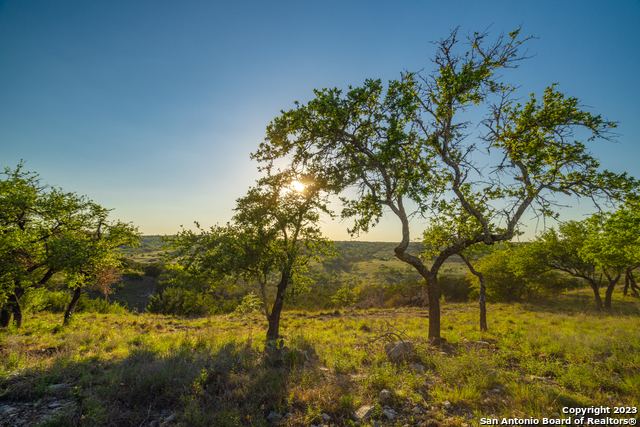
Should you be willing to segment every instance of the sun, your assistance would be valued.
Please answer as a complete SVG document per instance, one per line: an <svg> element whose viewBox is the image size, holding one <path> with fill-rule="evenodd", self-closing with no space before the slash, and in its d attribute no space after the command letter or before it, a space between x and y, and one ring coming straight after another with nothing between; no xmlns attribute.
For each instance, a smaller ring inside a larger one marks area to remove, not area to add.
<svg viewBox="0 0 640 427"><path fill-rule="evenodd" d="M303 192L306 187L305 185L298 181L295 181L295 180L291 182L290 187L293 190L300 193L301 192Z"/></svg>

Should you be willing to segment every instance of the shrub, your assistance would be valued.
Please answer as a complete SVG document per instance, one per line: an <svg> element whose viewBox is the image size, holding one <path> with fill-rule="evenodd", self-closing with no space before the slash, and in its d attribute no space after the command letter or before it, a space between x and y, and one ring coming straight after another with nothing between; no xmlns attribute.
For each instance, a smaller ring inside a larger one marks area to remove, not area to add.
<svg viewBox="0 0 640 427"><path fill-rule="evenodd" d="M260 298L252 292L244 297L239 305L235 308L235 312L242 314L250 313L254 312L259 311L262 305L262 302Z"/></svg>
<svg viewBox="0 0 640 427"><path fill-rule="evenodd" d="M332 303L336 306L340 307L349 306L354 304L358 301L360 292L360 288L352 288L348 283L344 283L336 292L331 298Z"/></svg>
<svg viewBox="0 0 640 427"><path fill-rule="evenodd" d="M135 281L142 281L144 276L140 273L136 271L127 271L122 274L122 276L130 280Z"/></svg>
<svg viewBox="0 0 640 427"><path fill-rule="evenodd" d="M438 277L439 288L442 296L444 296L446 301L451 302L465 302L469 300L469 297L473 290L473 283L469 277L453 277L444 275Z"/></svg>
<svg viewBox="0 0 640 427"><path fill-rule="evenodd" d="M160 294L151 297L149 303L147 310L149 313L184 316L210 315L225 312L232 307L226 304L219 308L216 300L212 295L203 293L197 290L172 287L168 287ZM237 304L233 304L234 309Z"/></svg>
<svg viewBox="0 0 640 427"><path fill-rule="evenodd" d="M126 305L121 305L117 302L109 302L108 300L100 298L94 299L87 298L83 296L79 301L76 310L78 312L108 314L128 314L128 309Z"/></svg>
<svg viewBox="0 0 640 427"><path fill-rule="evenodd" d="M49 291L43 288L28 288L25 293L20 300L20 304L22 309L25 313L36 313L44 310L47 305L47 300Z"/></svg>
<svg viewBox="0 0 640 427"><path fill-rule="evenodd" d="M68 291L53 291L43 288L29 288L20 300L20 302L22 309L25 313L35 313L46 310L57 313L64 312L71 300L71 296Z"/></svg>
<svg viewBox="0 0 640 427"><path fill-rule="evenodd" d="M144 274L151 277L158 278L163 271L164 267L162 263L158 262L157 262L146 265L144 268Z"/></svg>

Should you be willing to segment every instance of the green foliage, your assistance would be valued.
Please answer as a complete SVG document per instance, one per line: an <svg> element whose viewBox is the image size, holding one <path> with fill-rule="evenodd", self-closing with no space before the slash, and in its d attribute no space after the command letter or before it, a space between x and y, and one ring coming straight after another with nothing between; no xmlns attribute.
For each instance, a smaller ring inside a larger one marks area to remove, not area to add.
<svg viewBox="0 0 640 427"><path fill-rule="evenodd" d="M429 338L440 339L438 270L448 258L482 242L487 245L510 240L517 234L522 215L529 209L535 209L545 216L556 216L553 194L560 193L595 199L622 199L637 188L637 182L626 175L600 170L598 162L588 151L585 143L598 138L608 139L615 124L580 109L578 100L559 93L553 85L546 89L540 102L533 96L524 107L516 101L515 87L500 80L500 70L514 67L523 58L518 49L531 37L521 38L519 29L489 42L487 33L468 34L464 47L456 30L436 43L435 70L429 75L406 72L400 79L390 81L386 90L380 80L367 80L359 87L351 87L345 92L337 88L316 90L312 100L276 117L267 128L267 136L254 155L269 171L285 159L292 170L312 170L321 174L331 192L342 193L342 218L353 220L352 234L369 231L389 209L402 224L401 240L395 251L396 256L416 269L426 281L431 303ZM420 213L429 217L430 223L422 238L426 251L422 260L406 252L411 238L410 215L404 207L410 204L417 206ZM485 118L477 125L483 129L476 133L469 130L476 125L466 120L473 116ZM433 263L428 269L424 261L433 259Z"/></svg>
<svg viewBox="0 0 640 427"><path fill-rule="evenodd" d="M237 303L230 301L221 302L216 300L213 295L201 292L196 289L169 286L161 293L155 296L151 296L147 310L150 313L169 315L184 316L212 315L214 314L233 311Z"/></svg>
<svg viewBox="0 0 640 427"><path fill-rule="evenodd" d="M124 315L130 313L127 307L119 304L118 302L111 302L105 299L99 298L93 299L82 297L79 301L76 311L80 313L89 313L112 314Z"/></svg>
<svg viewBox="0 0 640 427"><path fill-rule="evenodd" d="M478 260L476 269L485 276L487 290L486 291L487 300L492 302L519 301L527 299L537 295L548 294L555 294L579 286L577 281L569 279L551 271L532 256L531 252L522 247L512 246L505 246ZM470 275L468 277L476 291L470 294L470 299L476 299L479 282L476 276Z"/></svg>
<svg viewBox="0 0 640 427"><path fill-rule="evenodd" d="M122 245L136 245L140 235L136 227L128 223L107 220L110 211L98 205L86 197L41 185L37 174L23 171L21 162L14 171L6 167L4 173L6 178L0 181L0 306L4 305L8 297L13 298L9 305L19 309L18 300L32 286L40 287L46 284L55 273L61 274L65 284L71 288L78 288L86 285L96 287L106 295L110 292L110 285L117 280L117 268L120 264L113 250Z"/></svg>
<svg viewBox="0 0 640 427"><path fill-rule="evenodd" d="M242 314L252 313L260 310L262 306L262 302L260 298L252 292L243 298L238 306L236 307L235 312Z"/></svg>
<svg viewBox="0 0 640 427"><path fill-rule="evenodd" d="M158 278L164 269L165 267L162 263L158 262L148 264L144 266L144 274L147 276L151 277Z"/></svg>
<svg viewBox="0 0 640 427"><path fill-rule="evenodd" d="M440 286L441 294L447 302L461 302L470 300L471 293L473 292L473 282L470 276L462 277L454 277L443 275L439 275L438 281Z"/></svg>
<svg viewBox="0 0 640 427"><path fill-rule="evenodd" d="M345 283L336 292L331 298L331 302L335 305L339 307L351 306L357 302L359 298L360 288L355 288Z"/></svg>
<svg viewBox="0 0 640 427"><path fill-rule="evenodd" d="M143 279L143 275L138 272L134 271L127 271L123 273L122 276L130 280L135 281L142 281Z"/></svg>

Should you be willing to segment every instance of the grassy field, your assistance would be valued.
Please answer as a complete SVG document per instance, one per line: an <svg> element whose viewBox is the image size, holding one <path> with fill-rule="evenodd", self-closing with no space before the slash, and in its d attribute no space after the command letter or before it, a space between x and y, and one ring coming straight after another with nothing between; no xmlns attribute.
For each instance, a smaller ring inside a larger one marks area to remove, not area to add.
<svg viewBox="0 0 640 427"><path fill-rule="evenodd" d="M480 425L484 418L564 418L563 409L593 406L640 408L640 301L615 294L613 313L595 313L591 295L584 290L549 299L522 304L489 304L489 332L479 333L476 304L444 304L441 327L447 342L439 347L430 346L425 340L428 328L427 311L415 309L325 312L283 312L283 343L265 345L265 320L258 314L186 319L147 315L78 315L69 327L62 328L60 315L42 314L28 317L23 329L0 329L0 425L85 426L307 426L311 425L462 426ZM391 363L380 340L368 343L383 333L390 324L415 346L410 361ZM354 413L365 404L373 406L370 417L356 422Z"/></svg>

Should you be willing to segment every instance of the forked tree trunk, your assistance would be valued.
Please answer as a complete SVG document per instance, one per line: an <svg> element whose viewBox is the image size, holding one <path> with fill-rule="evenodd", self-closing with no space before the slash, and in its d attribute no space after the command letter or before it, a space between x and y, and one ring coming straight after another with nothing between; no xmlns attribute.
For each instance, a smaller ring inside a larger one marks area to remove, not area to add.
<svg viewBox="0 0 640 427"><path fill-rule="evenodd" d="M627 270L626 275L625 285L624 292L624 296L627 296L627 292L630 287L632 296L637 298L640 297L640 294L637 292L640 290L637 285L631 267L631 269Z"/></svg>
<svg viewBox="0 0 640 427"><path fill-rule="evenodd" d="M5 327L9 327L11 320L12 315L13 317L15 326L19 329L22 325L22 310L20 305L19 300L24 294L24 289L17 287L12 294L9 295L7 302L4 307L0 311L0 326Z"/></svg>
<svg viewBox="0 0 640 427"><path fill-rule="evenodd" d="M603 311L604 309L601 297L600 298L599 290L598 286L594 280L588 280L589 284L593 291L596 304L596 309L599 311Z"/></svg>
<svg viewBox="0 0 640 427"><path fill-rule="evenodd" d="M610 310L612 309L611 305L612 299L612 295L616 284L619 279L620 275L619 275L614 278L609 278L609 284L605 292L605 301L604 305L605 309Z"/></svg>
<svg viewBox="0 0 640 427"><path fill-rule="evenodd" d="M77 287L79 288L74 289L74 292L73 297L66 311L65 310L63 325L68 325L69 322L74 313L76 307L81 295L82 289L82 287Z"/></svg>
<svg viewBox="0 0 640 427"><path fill-rule="evenodd" d="M266 339L269 341L278 339L279 333L280 319L284 301L284 293L287 287L289 279L289 274L285 272L282 276L280 283L278 284L276 298L273 305L271 313L268 318L268 329Z"/></svg>

